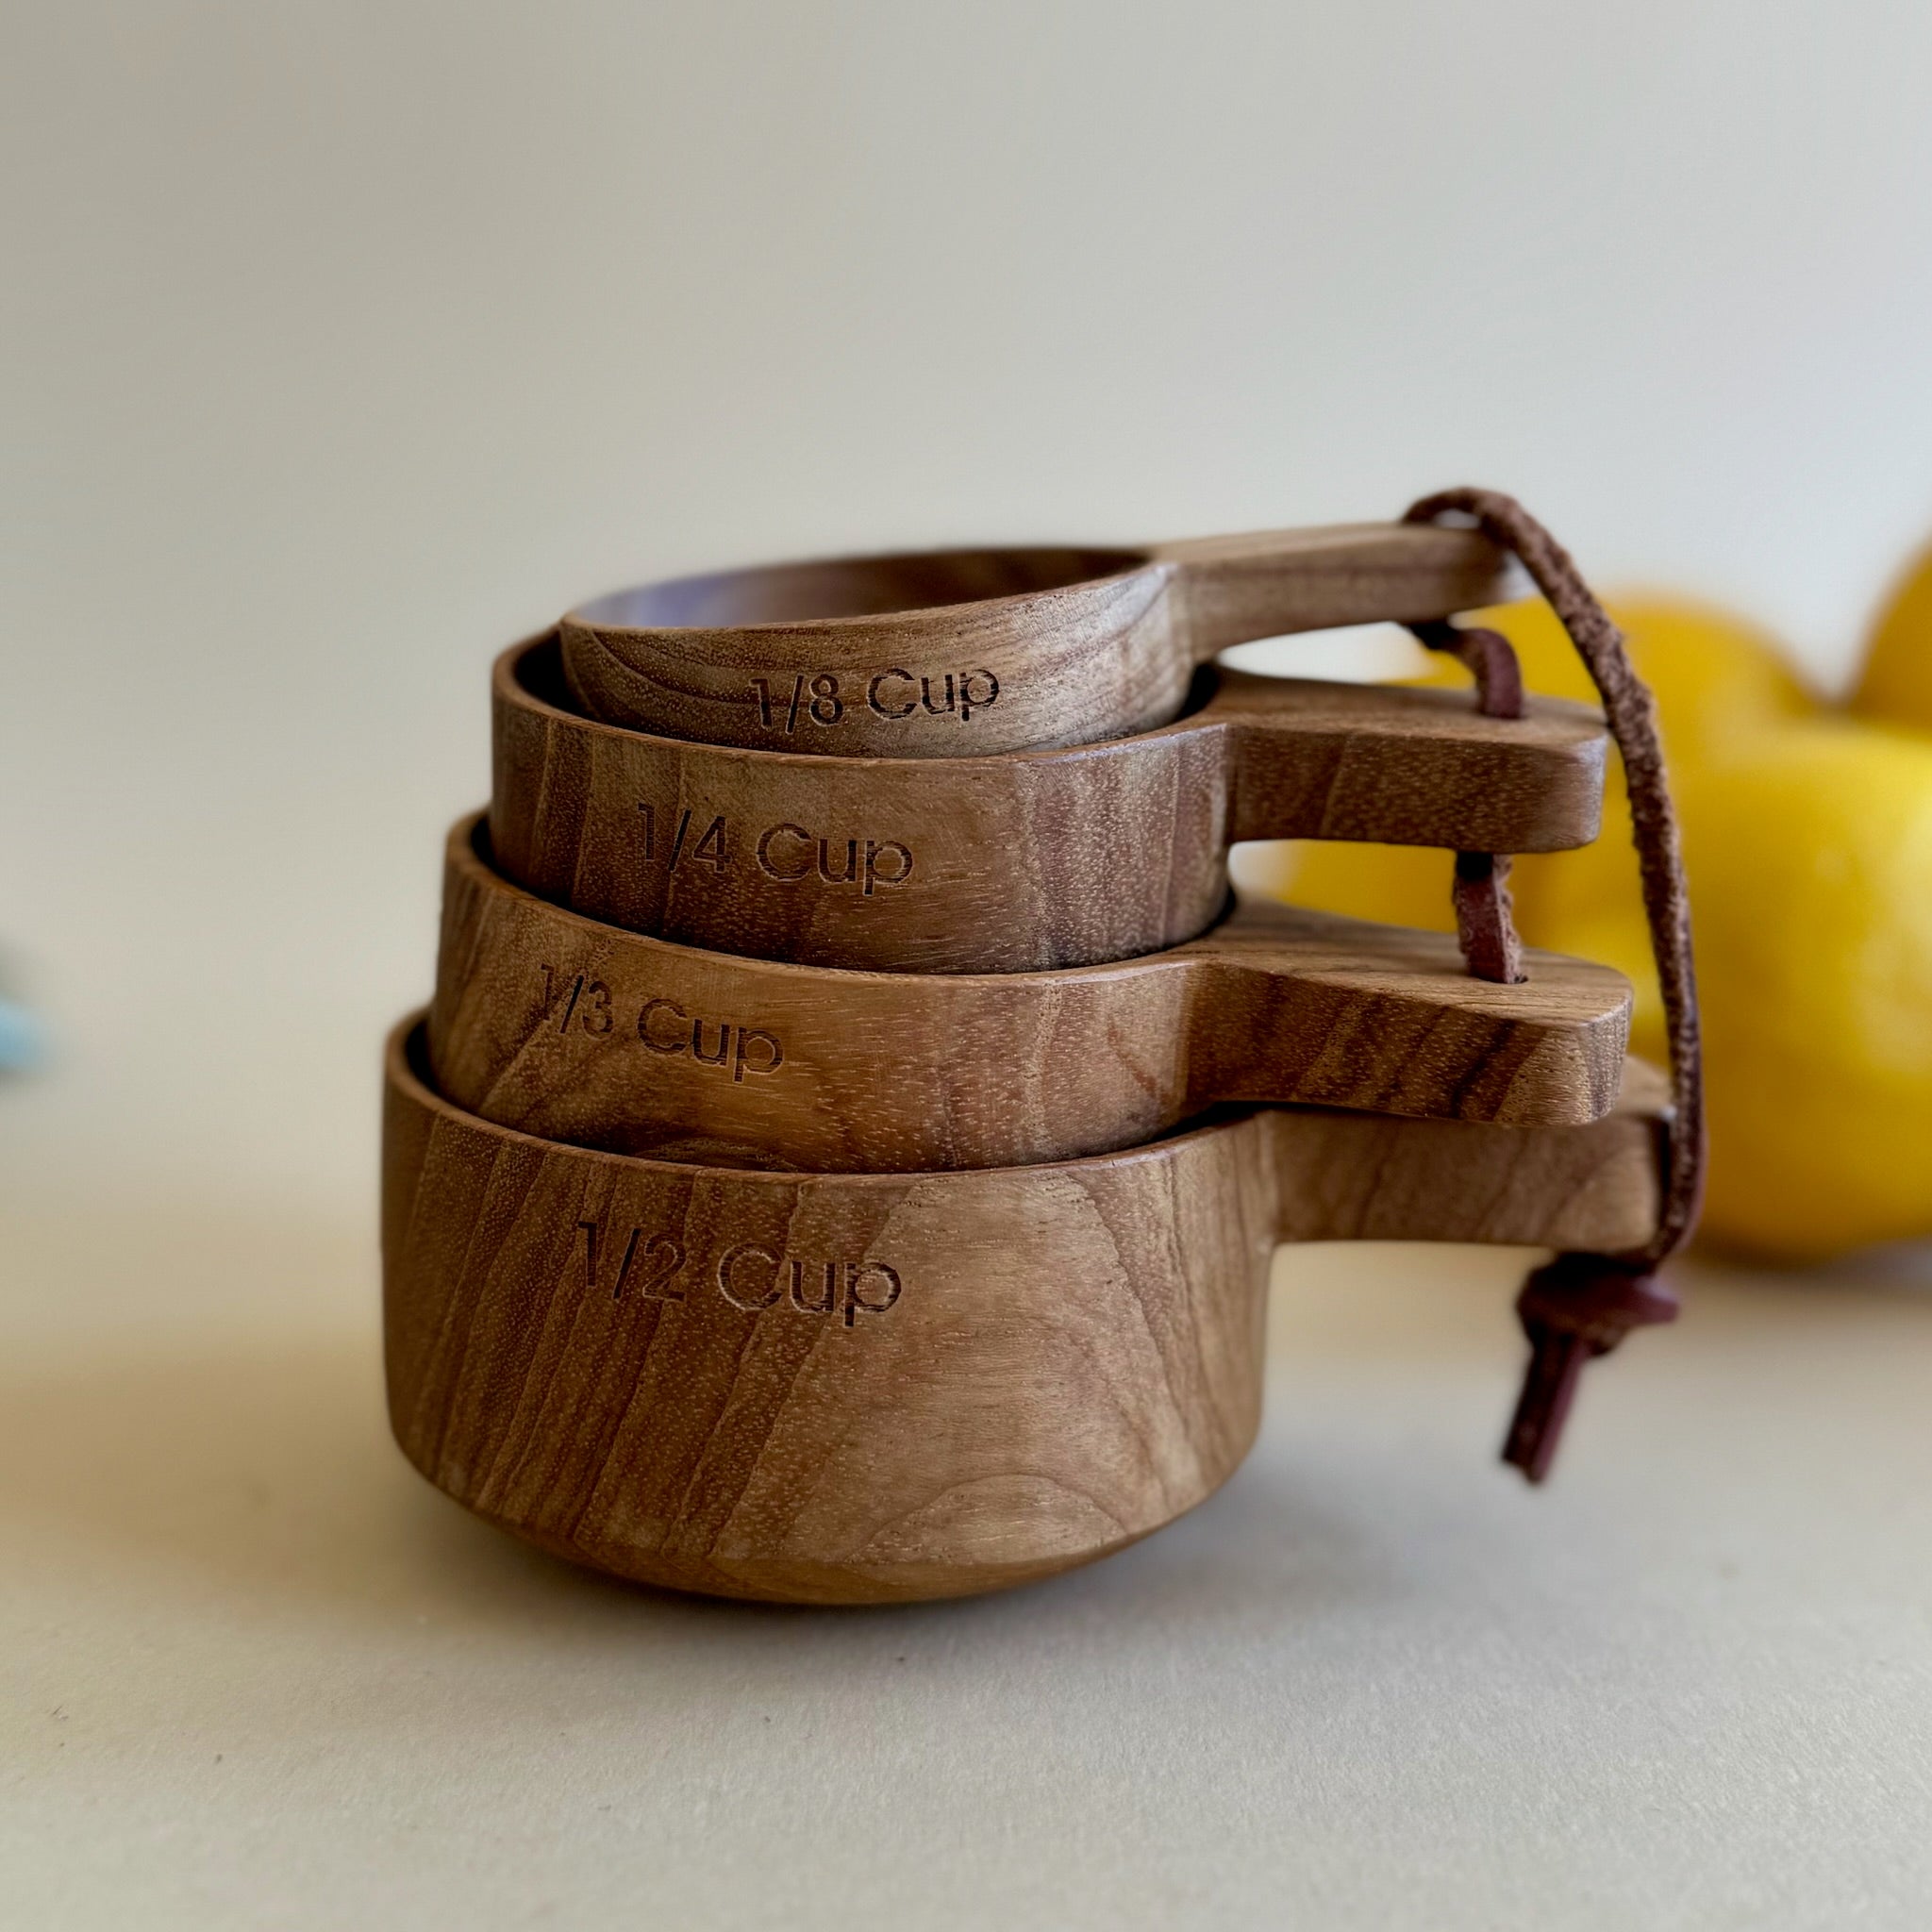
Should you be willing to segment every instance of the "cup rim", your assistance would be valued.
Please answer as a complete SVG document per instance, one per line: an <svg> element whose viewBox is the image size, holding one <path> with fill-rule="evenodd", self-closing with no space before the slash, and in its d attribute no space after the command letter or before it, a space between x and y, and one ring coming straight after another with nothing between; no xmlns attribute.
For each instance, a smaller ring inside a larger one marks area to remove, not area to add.
<svg viewBox="0 0 1932 1932"><path fill-rule="evenodd" d="M965 774L976 768L1051 760L1130 756L1137 748L1174 734L1216 728L1226 721L1209 709L1226 668L1214 664L1199 666L1183 708L1175 717L1138 732L1068 744L1030 745L1008 752L942 758L794 750L773 746L729 744L602 720L576 707L566 691L555 695L534 687L525 673L546 649L554 654L561 678L561 621L521 639L498 651L491 667L492 692L541 718L562 720L571 729L676 748L686 756L701 752L724 758L785 761L799 766L851 768L914 767L929 776L938 766Z"/></svg>
<svg viewBox="0 0 1932 1932"><path fill-rule="evenodd" d="M952 621L966 608L995 612L1062 600L1111 587L1142 572L1162 572L1168 567L1146 547L1070 543L955 546L936 549L842 555L696 573L624 587L573 607L560 623L608 636L700 636L721 632L817 631ZM785 576L824 577L871 569L887 572L914 565L963 566L995 561L1046 567L1055 559L1081 563L1084 568L1050 575L1041 582L990 596L971 593L851 611L775 615L713 624L643 621L647 600L688 598L738 584L749 590Z"/></svg>
<svg viewBox="0 0 1932 1932"><path fill-rule="evenodd" d="M1222 1104L1152 1139L1123 1149L1057 1160L990 1167L911 1170L885 1173L792 1168L740 1168L608 1152L535 1135L488 1121L442 1096L432 1082L427 1057L427 1008L417 1008L395 1024L384 1043L387 1084L415 1106L484 1134L534 1149L659 1176L766 1185L815 1184L846 1187L903 1187L909 1183L970 1184L1016 1175L1076 1174L1171 1158L1187 1144L1226 1135L1276 1112L1327 1112L1333 1109L1240 1104Z"/></svg>

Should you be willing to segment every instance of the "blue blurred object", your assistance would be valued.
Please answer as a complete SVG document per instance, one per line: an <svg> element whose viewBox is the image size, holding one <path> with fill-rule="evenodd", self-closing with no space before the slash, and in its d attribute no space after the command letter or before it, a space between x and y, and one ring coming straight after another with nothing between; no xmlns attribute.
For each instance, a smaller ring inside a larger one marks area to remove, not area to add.
<svg viewBox="0 0 1932 1932"><path fill-rule="evenodd" d="M0 996L0 1071L25 1071L41 1063L46 1052L47 1039L44 1024L25 1007Z"/></svg>

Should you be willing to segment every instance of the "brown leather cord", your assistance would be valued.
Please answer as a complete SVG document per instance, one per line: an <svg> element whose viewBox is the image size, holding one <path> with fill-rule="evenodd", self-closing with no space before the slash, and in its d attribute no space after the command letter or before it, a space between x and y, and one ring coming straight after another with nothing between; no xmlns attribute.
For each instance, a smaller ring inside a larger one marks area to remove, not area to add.
<svg viewBox="0 0 1932 1932"><path fill-rule="evenodd" d="M1457 921L1458 942L1470 975L1495 983L1514 985L1527 981L1521 943L1514 925L1513 902L1508 886L1511 857L1480 852L1461 852L1457 855L1452 884L1452 902Z"/></svg>
<svg viewBox="0 0 1932 1932"><path fill-rule="evenodd" d="M1702 1194L1706 1149L1700 1030L1681 841L1665 773L1653 697L1630 663L1622 634L1591 593L1570 555L1514 498L1467 487L1432 494L1410 507L1404 520L1414 524L1463 518L1520 560L1562 624L1595 684L1624 768L1646 915L1664 1008L1674 1095L1665 1190L1656 1232L1642 1249L1620 1256L1564 1255L1531 1274L1517 1307L1533 1351L1503 1457L1540 1483L1549 1467L1583 1362L1616 1346L1632 1327L1674 1320L1677 1301L1653 1274L1693 1232Z"/></svg>
<svg viewBox="0 0 1932 1932"><path fill-rule="evenodd" d="M1452 891L1459 946L1470 974L1496 983L1520 984L1526 980L1521 944L1515 929L1508 880L1512 861L1509 856L1467 851L1457 855ZM1410 632L1428 648L1456 658L1471 670L1476 685L1478 712L1500 719L1519 719L1524 715L1524 698L1519 660L1511 643L1497 631L1479 627L1459 627L1444 619L1411 624Z"/></svg>
<svg viewBox="0 0 1932 1932"><path fill-rule="evenodd" d="M1476 685L1480 714L1502 719L1521 719L1524 710L1524 695L1518 658L1512 645L1501 633L1485 627L1460 627L1447 620L1429 620L1409 625L1410 633L1427 648L1454 657L1470 668Z"/></svg>

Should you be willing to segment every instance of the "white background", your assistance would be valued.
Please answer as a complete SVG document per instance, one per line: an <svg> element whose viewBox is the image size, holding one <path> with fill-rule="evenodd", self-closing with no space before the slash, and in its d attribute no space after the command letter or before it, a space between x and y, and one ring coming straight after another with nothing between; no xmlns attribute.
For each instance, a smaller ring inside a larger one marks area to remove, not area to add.
<svg viewBox="0 0 1932 1932"><path fill-rule="evenodd" d="M0 3L0 945L52 1024L48 1071L0 1088L0 1904L39 1928L663 1924L1787 1927L1924 1924L1932 1709L1928 1300L1867 1278L1690 1275L1692 1318L1598 1373L1554 1490L1533 1498L1487 1467L1515 1363L1509 1257L1302 1253L1284 1267L1263 1443L1221 1500L1113 1563L994 1603L866 1617L723 1610L606 1585L520 1550L431 1495L382 1440L373 1263L378 1041L430 985L441 832L487 791L486 666L495 649L587 594L661 573L815 551L1003 539L1122 540L1392 514L1425 489L1475 480L1523 494L1604 582L1658 581L1737 601L1839 680L1885 579L1932 525L1932 9L1879 0L1246 4L172 4Z"/></svg>

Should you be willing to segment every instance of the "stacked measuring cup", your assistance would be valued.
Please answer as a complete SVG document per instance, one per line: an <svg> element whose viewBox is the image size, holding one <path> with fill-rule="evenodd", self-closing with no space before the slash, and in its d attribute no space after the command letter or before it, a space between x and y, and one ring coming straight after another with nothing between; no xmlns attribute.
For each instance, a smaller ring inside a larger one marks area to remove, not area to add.
<svg viewBox="0 0 1932 1932"><path fill-rule="evenodd" d="M969 1594L1039 1577L1122 1548L1208 1496L1236 1468L1258 1427L1267 1262L1280 1240L1488 1241L1614 1254L1641 1249L1657 1229L1668 1102L1658 1076L1624 1061L1631 989L1611 968L1514 948L1501 855L1580 846L1597 834L1607 740L1597 711L1513 694L1494 641L1446 623L1515 590L1509 559L1477 529L1396 523L1114 550L1032 548L826 561L687 579L607 597L503 654L492 670L493 799L449 834L436 996L389 1043L384 1181L386 1324L391 1422L421 1473L480 1515L564 1556L634 1579L715 1593L830 1603ZM1230 900L1228 846L1272 837L1439 846L1464 927L1457 939ZM1241 641L1388 619L1477 665L1475 692L1255 677L1214 662Z"/></svg>

